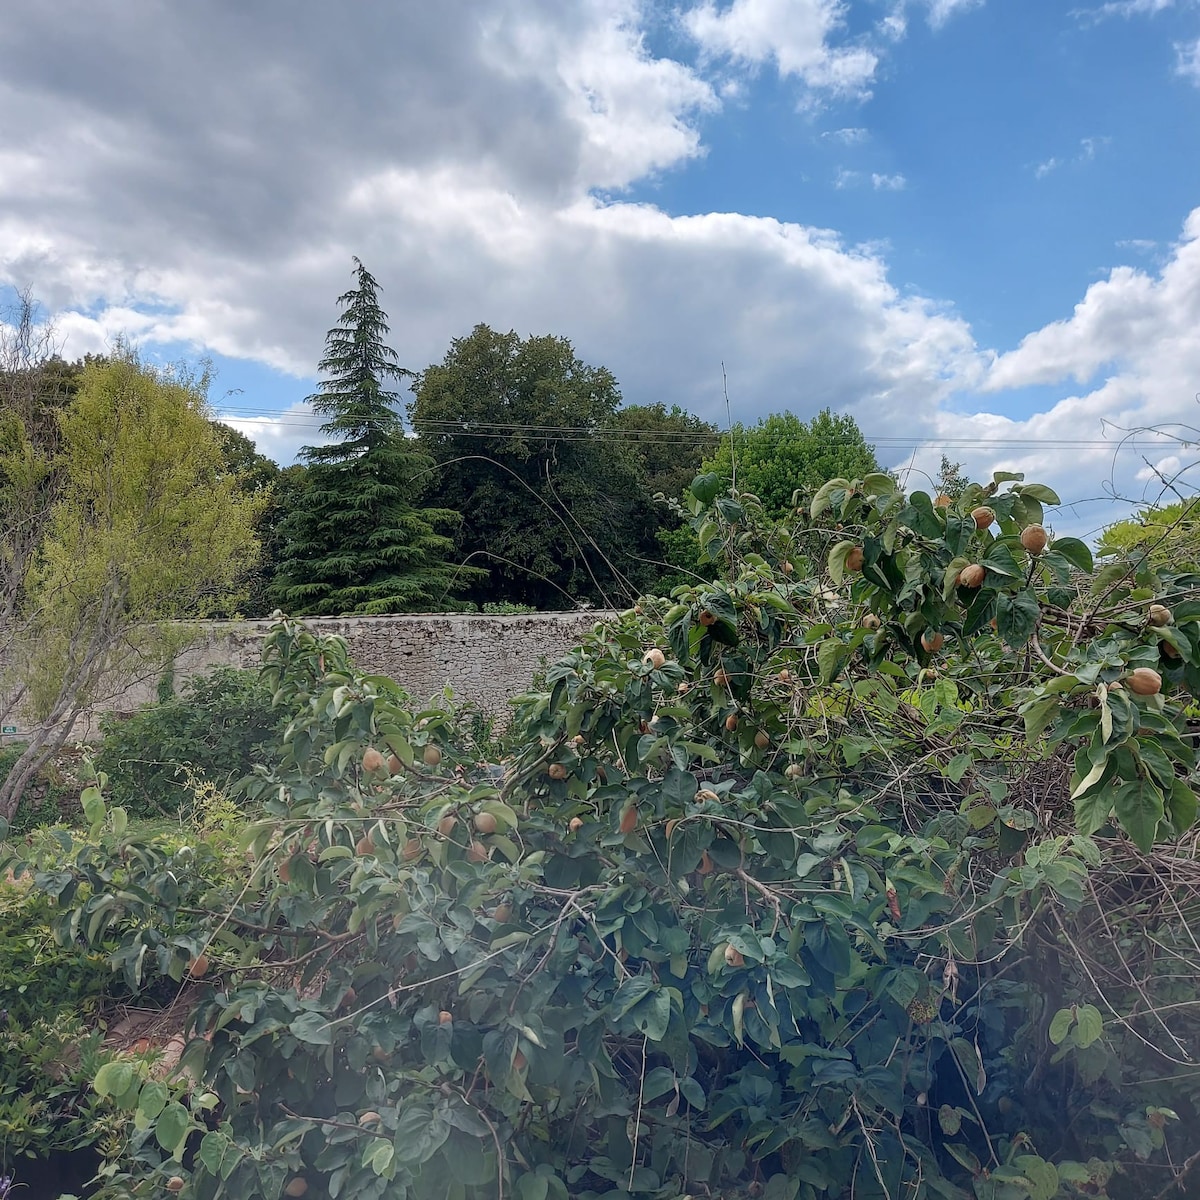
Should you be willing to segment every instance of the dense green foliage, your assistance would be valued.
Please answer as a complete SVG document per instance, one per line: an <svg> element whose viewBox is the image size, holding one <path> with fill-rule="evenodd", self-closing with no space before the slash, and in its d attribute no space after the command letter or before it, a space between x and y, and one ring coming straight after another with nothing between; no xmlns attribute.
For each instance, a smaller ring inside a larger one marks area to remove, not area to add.
<svg viewBox="0 0 1200 1200"><path fill-rule="evenodd" d="M565 337L504 335L480 324L466 337L455 339L442 363L427 367L418 380L410 412L414 429L438 465L435 485L437 501L462 514L457 546L464 557L489 568L489 582L472 592L472 599L524 603L543 609L572 608L582 599L608 606L633 597L648 578L646 556L656 557L654 502L640 464L649 464L650 441L638 448L618 422L666 425L696 435L685 415L649 411L620 418L620 392L610 371L581 362ZM654 457L652 466L669 480L677 454ZM689 447L692 464L700 457Z"/></svg>
<svg viewBox="0 0 1200 1200"><path fill-rule="evenodd" d="M1086 546L1039 530L1049 489L1003 474L945 508L877 473L820 487L800 520L772 523L754 499L724 494L715 475L693 483L688 519L719 578L640 605L597 629L520 702L504 762L489 764L449 710L415 710L393 682L356 673L341 642L282 621L266 641L263 677L290 720L280 748L257 776L262 813L237 849L143 836L94 789L83 800L92 828L31 865L36 887L56 901L51 927L63 943L117 944L111 960L134 989L194 980L182 1069L164 1084L133 1060L99 1070L95 1090L131 1114L127 1144L105 1169L105 1197L157 1196L172 1177L185 1200L230 1195L678 1200L682 1197L1035 1199L1164 1195L1199 1160L1197 1083L1200 884L1192 856L1197 761L1191 719L1200 678L1200 579L1122 562L1093 574Z"/></svg>
<svg viewBox="0 0 1200 1200"><path fill-rule="evenodd" d="M135 818L173 816L185 809L202 780L225 790L252 770L281 732L281 716L272 708L271 696L254 673L220 667L209 674L186 680L180 694L146 707L130 716L105 715L101 722L104 739L96 755L96 767L107 775L109 796Z"/></svg>
<svg viewBox="0 0 1200 1200"><path fill-rule="evenodd" d="M452 609L456 591L484 574L476 568L456 568L446 561L454 543L437 529L456 524L453 510L419 506L419 497L432 465L417 444L405 436L397 393L387 388L388 380L411 375L384 340L389 329L375 279L356 258L356 287L338 297L342 315L327 335L325 352L318 369L326 376L308 402L328 420L320 427L332 443L302 450L308 469L291 510L274 534L282 544L271 592L275 603L292 612L311 614L379 613Z"/></svg>
<svg viewBox="0 0 1200 1200"><path fill-rule="evenodd" d="M1192 498L1166 505L1144 507L1131 518L1114 523L1105 529L1097 543L1097 553L1102 557L1126 557L1145 553L1159 568L1182 564L1200 565L1200 501Z"/></svg>
<svg viewBox="0 0 1200 1200"><path fill-rule="evenodd" d="M773 413L753 426L735 425L731 435L723 437L703 468L716 473L725 484L734 483L738 490L758 497L770 517L784 519L795 511L794 492L811 492L831 478L844 477L852 479L880 469L874 455L853 418L824 409L806 422L791 412Z"/></svg>
<svg viewBox="0 0 1200 1200"><path fill-rule="evenodd" d="M109 358L86 363L68 402L55 413L56 439L35 438L28 422L5 413L10 436L0 446L0 480L20 481L11 488L0 486L0 561L16 565L5 573L0 608L0 643L6 674L2 689L18 700L33 726L25 753L0 786L0 814L11 818L24 784L63 742L76 716L104 689L169 659L181 634L161 622L224 610L258 552L253 530L261 499L242 490L237 475L225 468L220 439L206 408L207 377L149 367L121 346Z"/></svg>

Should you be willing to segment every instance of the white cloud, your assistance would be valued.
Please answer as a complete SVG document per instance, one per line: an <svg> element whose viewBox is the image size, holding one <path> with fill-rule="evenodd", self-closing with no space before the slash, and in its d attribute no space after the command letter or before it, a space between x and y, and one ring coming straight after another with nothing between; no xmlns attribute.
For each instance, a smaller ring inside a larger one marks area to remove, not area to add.
<svg viewBox="0 0 1200 1200"><path fill-rule="evenodd" d="M871 177L872 183L875 190L883 190L896 191L903 190L907 184L906 177L902 174L885 174L873 173Z"/></svg>
<svg viewBox="0 0 1200 1200"><path fill-rule="evenodd" d="M689 162L704 152L701 120L721 101L697 69L651 51L634 0L495 0L482 23L472 0L445 0L440 5L337 9L316 0L295 0L295 20L283 25L257 10L196 9L140 0L135 8L102 11L88 0L66 0L53 14L36 0L12 0L22 17L0 24L0 100L7 118L0 140L0 188L0 280L29 283L60 318L72 354L103 348L124 330L148 348L181 343L300 375L311 374L356 253L380 280L400 361L419 370L474 324L569 335L584 358L613 368L628 400L677 402L713 418L723 416L719 362L726 362L738 415L749 420L788 404L803 412L858 405L877 423L902 413L918 428L959 381L979 371L966 322L889 282L883 248L847 246L831 231L732 213L677 217L605 193ZM816 31L808 44L798 21L781 64L814 86L841 71L836 5L794 5ZM238 413L239 426L282 455L312 437L288 418L257 420ZM187 45L186 56L163 56L163 45ZM395 46L405 46L405 70L395 71Z"/></svg>
<svg viewBox="0 0 1200 1200"><path fill-rule="evenodd" d="M999 394L1021 388L1074 382L1080 390L1024 421L1013 421L991 413L956 418L953 426L976 436L1035 439L1062 443L1025 451L1013 460L1039 476L1062 475L1065 454L1077 489L1094 489L1097 480L1112 476L1112 485L1120 494L1135 495L1135 480L1147 483L1146 498L1155 499L1157 475L1142 472L1144 461L1157 462L1181 453L1179 441L1199 441L1197 398L1200 391L1200 342L1195 333L1200 324L1200 207L1190 214L1171 256L1156 276L1125 265L1112 270L1106 279L1091 286L1070 317L1054 322L1027 336L1016 349L995 358L980 390ZM1119 449L1124 435L1140 429L1136 445ZM1184 464L1197 461L1200 453L1182 454ZM937 417L941 428L951 428L949 417ZM1077 442L1102 439L1102 445L1084 446Z"/></svg>
<svg viewBox="0 0 1200 1200"><path fill-rule="evenodd" d="M1193 43L1189 44L1177 44L1175 48L1177 54L1176 73L1200 87L1200 38Z"/></svg>
<svg viewBox="0 0 1200 1200"><path fill-rule="evenodd" d="M864 46L834 46L831 40L843 30L845 5L841 0L734 0L727 8L719 9L713 0L706 0L685 14L684 25L708 55L753 67L772 62L782 77L795 76L812 89L847 94L861 94L869 88L879 62L877 54Z"/></svg>
<svg viewBox="0 0 1200 1200"><path fill-rule="evenodd" d="M861 181L862 177L861 172L846 168L839 168L834 179L834 187L840 190L855 186Z"/></svg>
<svg viewBox="0 0 1200 1200"><path fill-rule="evenodd" d="M935 29L941 27L955 14L973 8L982 6L985 0L924 0L928 9L928 21Z"/></svg>
<svg viewBox="0 0 1200 1200"><path fill-rule="evenodd" d="M1034 169L1035 178L1040 180L1064 165L1082 165L1093 161L1099 151L1111 144L1111 136L1093 136L1080 139L1078 152L1069 158L1054 156L1036 165Z"/></svg>
<svg viewBox="0 0 1200 1200"><path fill-rule="evenodd" d="M869 130L863 127L846 127L835 130L823 132L821 138L837 141L846 145L859 144L868 140L870 136Z"/></svg>
<svg viewBox="0 0 1200 1200"><path fill-rule="evenodd" d="M298 401L278 416L251 417L242 415L232 415L219 404L215 406L217 417L252 440L259 452L285 466L295 459L301 447L325 444L330 440L319 431L320 421L304 403Z"/></svg>
<svg viewBox="0 0 1200 1200"><path fill-rule="evenodd" d="M1108 0L1110 1L1089 9L1079 10L1079 14L1099 19L1111 16L1131 17L1141 15L1153 15L1174 7L1175 0Z"/></svg>

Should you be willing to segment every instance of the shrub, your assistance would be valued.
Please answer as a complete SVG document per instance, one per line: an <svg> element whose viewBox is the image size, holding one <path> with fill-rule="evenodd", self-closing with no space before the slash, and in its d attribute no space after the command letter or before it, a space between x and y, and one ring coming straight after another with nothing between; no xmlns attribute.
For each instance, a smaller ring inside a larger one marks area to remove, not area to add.
<svg viewBox="0 0 1200 1200"><path fill-rule="evenodd" d="M222 666L207 675L194 677L185 682L181 695L147 706L129 718L106 716L101 726L105 737L96 759L96 767L108 775L109 796L134 818L177 814L194 792L190 779L207 779L223 789L250 772L270 744L279 736L280 715L271 708L271 694L262 686L255 673Z"/></svg>
<svg viewBox="0 0 1200 1200"><path fill-rule="evenodd" d="M1166 1195L1200 1160L1196 1134L1200 887L1191 850L1197 759L1187 722L1200 685L1200 580L1123 566L1089 578L1086 546L1061 537L1030 559L1019 539L1054 493L1005 476L942 507L880 475L822 487L804 516L804 536L828 551L803 563L792 528L766 522L753 498L719 495L716 479L694 483L693 527L722 579L652 599L598 627L521 702L503 774L479 762L448 706L415 711L393 682L355 672L343 644L281 621L266 640L264 678L293 714L279 755L255 774L263 811L242 842L251 861L216 880L195 849L137 836L94 795L84 802L117 840L80 839L38 882L60 898L59 936L119 937L124 968L145 962L198 984L184 1064L205 1086L157 1117L147 1117L140 1084L122 1077L119 1100L136 1119L108 1195L152 1194L175 1174L184 1200L236 1195L483 1200L668 1200L698 1193L761 1200L1009 1200ZM1160 678L1153 695L1121 685L1140 669ZM957 585L964 565L986 566L980 588ZM999 533L969 516L986 499ZM1172 624L1152 624L1149 602L1169 608Z"/></svg>

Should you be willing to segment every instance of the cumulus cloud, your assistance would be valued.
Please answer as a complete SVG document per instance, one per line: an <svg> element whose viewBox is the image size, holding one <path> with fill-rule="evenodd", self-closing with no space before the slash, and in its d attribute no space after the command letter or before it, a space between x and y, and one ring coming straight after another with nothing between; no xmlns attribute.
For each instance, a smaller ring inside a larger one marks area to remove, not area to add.
<svg viewBox="0 0 1200 1200"><path fill-rule="evenodd" d="M875 52L863 46L836 46L832 40L843 30L845 5L839 0L734 0L730 6L721 10L713 0L708 0L685 13L684 25L708 55L752 66L772 62L781 76L794 76L813 89L852 94L867 91L880 60Z"/></svg>
<svg viewBox="0 0 1200 1200"><path fill-rule="evenodd" d="M980 392L999 395L1026 387L1071 384L1078 389L1044 411L1020 421L989 412L960 417L940 412L934 421L944 435L1028 445L1007 460L1037 477L1062 477L1064 455L1077 489L1107 478L1118 493L1131 495L1137 480L1146 485L1145 498L1156 499L1159 475L1144 468L1179 456L1181 441L1197 442L1200 423L1200 342L1194 332L1200 325L1200 207L1190 214L1168 260L1156 275L1128 266L1115 267L1105 279L1092 285L1070 315L1028 335L1013 351L996 356L980 383ZM964 453L971 463L999 465L999 456L982 448ZM1122 442L1132 430L1137 433L1132 443ZM1188 464L1199 457L1192 453L1181 460Z"/></svg>
<svg viewBox="0 0 1200 1200"><path fill-rule="evenodd" d="M881 249L846 245L831 231L731 213L679 217L621 199L621 188L703 155L703 120L722 100L701 66L657 55L648 45L643 8L633 0L494 0L483 20L471 0L340 10L317 0L296 0L283 24L265 12L220 3L202 10L149 0L102 12L87 0L67 0L52 14L35 0L13 0L21 17L0 25L0 100L6 113L0 168L0 279L33 286L59 317L71 354L103 349L122 331L151 347L182 344L301 375L311 374L355 253L380 278L400 360L419 370L475 323L571 336L583 357L612 367L631 402L666 399L716 418L723 413L719 364L724 358L741 418L780 408L865 405L875 421L932 410L977 360L965 321L891 284ZM767 54L815 88L868 78L843 52L838 5L815 0L778 10L749 3L695 19L734 58ZM239 425L273 454L312 439L292 413L272 420L237 415ZM787 47L776 54L755 32L764 13L781 15Z"/></svg>
<svg viewBox="0 0 1200 1200"><path fill-rule="evenodd" d="M887 174L873 173L871 177L872 185L875 190L899 191L904 189L908 183L904 174Z"/></svg>

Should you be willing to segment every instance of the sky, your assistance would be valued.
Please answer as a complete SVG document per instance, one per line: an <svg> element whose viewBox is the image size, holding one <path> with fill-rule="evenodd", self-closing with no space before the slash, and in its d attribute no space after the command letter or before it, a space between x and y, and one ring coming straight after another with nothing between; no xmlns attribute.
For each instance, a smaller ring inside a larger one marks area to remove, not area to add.
<svg viewBox="0 0 1200 1200"><path fill-rule="evenodd" d="M1090 533L1137 503L1195 489L1200 395L1200 0L395 0L177 3L165 0L5 0L0 38L0 301L31 287L68 358L103 350L125 335L153 359L213 361L213 407L282 463L317 436L304 401L357 254L380 282L400 362L419 372L475 325L570 337L581 359L613 370L627 403L676 403L722 425L788 409L806 418L826 406L852 414L884 464L924 487L945 453L975 479L1004 468L1053 485L1070 504L1053 518L1059 529Z"/></svg>

